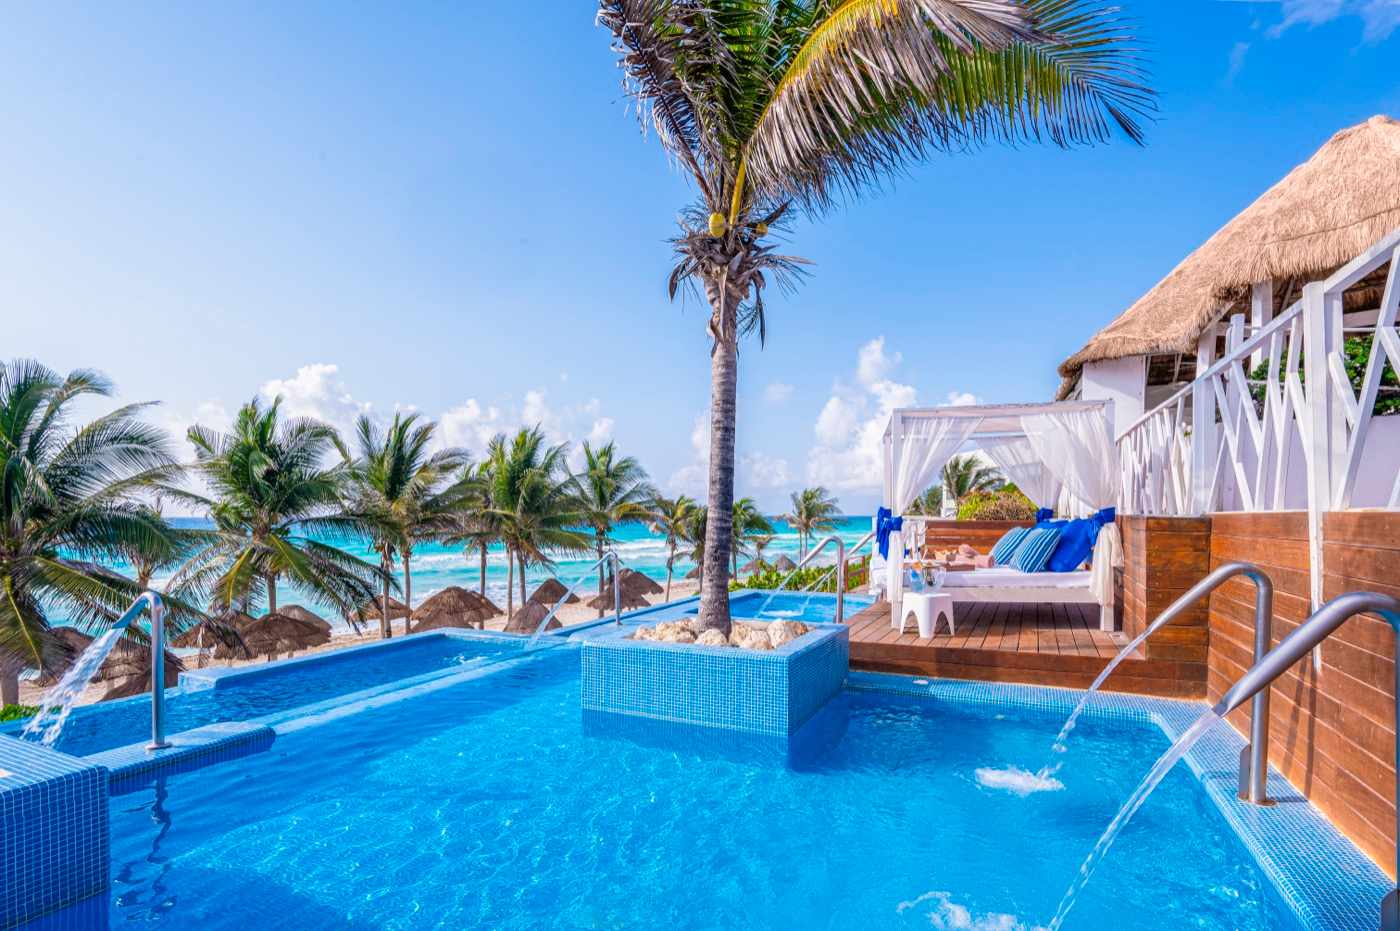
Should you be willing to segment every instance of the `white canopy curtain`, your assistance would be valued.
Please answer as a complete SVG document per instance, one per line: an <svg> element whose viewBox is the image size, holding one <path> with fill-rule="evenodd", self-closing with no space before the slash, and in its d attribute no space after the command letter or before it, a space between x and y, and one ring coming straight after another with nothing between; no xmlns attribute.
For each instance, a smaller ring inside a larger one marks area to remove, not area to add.
<svg viewBox="0 0 1400 931"><path fill-rule="evenodd" d="M1116 507L1121 479L1117 449L1111 435L1109 418L1103 410L1066 409L1050 409L1022 417L1022 427L1037 458L1062 482L1067 496L1094 512ZM1108 522L1099 531L1092 558L1090 591L1101 604L1107 604L1112 595L1112 569L1123 563L1121 537L1116 522Z"/></svg>
<svg viewBox="0 0 1400 931"><path fill-rule="evenodd" d="M1045 466L1037 455L1028 438L1024 436L1002 436L998 437L980 437L977 442L981 448L1002 472L1039 508L1055 508L1063 484L1057 475Z"/></svg>
<svg viewBox="0 0 1400 931"><path fill-rule="evenodd" d="M899 518L915 498L940 476L944 466L978 428L980 417L904 419L897 410L892 416L884 449L886 479L884 489L884 504ZM898 605L902 593L903 571L903 535L897 531L889 536L889 558L886 564L886 588L891 604Z"/></svg>

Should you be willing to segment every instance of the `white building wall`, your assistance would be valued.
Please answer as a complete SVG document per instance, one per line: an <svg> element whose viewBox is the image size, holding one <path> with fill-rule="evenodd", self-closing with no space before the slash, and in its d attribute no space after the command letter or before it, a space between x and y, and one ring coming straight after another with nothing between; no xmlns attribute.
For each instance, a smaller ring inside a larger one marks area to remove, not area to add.
<svg viewBox="0 0 1400 931"><path fill-rule="evenodd" d="M1146 377L1146 356L1132 356L1120 359L1086 363L1082 368L1080 397L1085 400L1113 400L1114 438L1119 436L1145 413Z"/></svg>

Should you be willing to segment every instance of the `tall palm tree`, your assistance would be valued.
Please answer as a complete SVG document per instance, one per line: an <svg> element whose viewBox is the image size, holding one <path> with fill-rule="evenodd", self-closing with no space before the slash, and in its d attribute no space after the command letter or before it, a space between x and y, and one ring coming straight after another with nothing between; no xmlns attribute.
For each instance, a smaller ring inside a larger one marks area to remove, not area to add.
<svg viewBox="0 0 1400 931"><path fill-rule="evenodd" d="M196 453L194 471L203 477L214 497L209 498L174 489L165 490L207 507L216 526L214 540L194 554L176 575L176 583L201 585L208 579L212 602L217 608L245 607L264 594L269 612L277 611L278 582L286 576L295 587L338 608L355 623L363 606L374 600L381 583L397 584L389 573L341 549L307 536L316 532L347 536L371 531L370 521L346 509L342 496L351 475L346 450L334 428L311 419L282 419L279 398L264 408L256 398L241 408L230 433L222 434L196 424L186 434ZM328 464L337 452L341 461Z"/></svg>
<svg viewBox="0 0 1400 931"><path fill-rule="evenodd" d="M689 549L688 554L699 570L699 577L702 589L706 570L705 558L708 529L708 506L696 504L686 510L680 522L681 538Z"/></svg>
<svg viewBox="0 0 1400 931"><path fill-rule="evenodd" d="M675 561L679 544L686 540L686 532L691 511L696 508L696 503L684 494L672 499L656 496L650 504L650 524L653 532L663 536L667 550L667 572L664 599L669 603Z"/></svg>
<svg viewBox="0 0 1400 931"><path fill-rule="evenodd" d="M700 200L682 216L669 291L697 284L709 306L711 384L707 546L700 624L728 631L728 570L731 545L738 340L749 331L765 337L763 290L770 279L791 279L799 260L777 253L767 234L794 207L813 215L891 175L926 152L963 150L985 140L1050 140L1061 145L1102 140L1116 127L1140 142L1139 118L1153 109L1153 94L1143 86L1135 47L1111 8L1098 9L1086 0L779 0L600 0L598 20L610 33L622 63L625 90L637 100L639 116L694 181Z"/></svg>
<svg viewBox="0 0 1400 931"><path fill-rule="evenodd" d="M929 487L910 504L905 510L906 514L938 517L942 512L944 497L944 489L941 480L940 483Z"/></svg>
<svg viewBox="0 0 1400 931"><path fill-rule="evenodd" d="M837 499L832 496L825 487L817 486L792 493L790 497L792 511L782 518L799 534L799 555L805 558L810 538L816 533L833 528L840 513Z"/></svg>
<svg viewBox="0 0 1400 931"><path fill-rule="evenodd" d="M968 495L976 492L997 490L1005 483L999 470L992 466L984 465L977 457L970 455L953 456L945 465L942 471L942 489L955 505Z"/></svg>
<svg viewBox="0 0 1400 931"><path fill-rule="evenodd" d="M613 441L594 449L586 440L583 444L584 468L573 479L585 522L593 531L595 552L600 562L598 569L598 595L604 594L606 572L601 560L608 546L613 542L611 532L617 524L631 520L643 520L649 516L648 506L655 494L645 471L634 457L618 457ZM598 616L603 617L603 609L599 607Z"/></svg>
<svg viewBox="0 0 1400 931"><path fill-rule="evenodd" d="M521 603L525 601L525 575L528 564L553 566L552 552L588 552L589 537L576 529L585 518L565 463L565 445L546 446L542 430L537 427L520 430L509 442L503 434L492 439L488 452L492 514L500 523L501 537L506 549L508 562L507 617L513 615L515 571L519 566L519 591Z"/></svg>
<svg viewBox="0 0 1400 931"><path fill-rule="evenodd" d="M734 538L734 544L732 548L732 567L734 576L738 577L738 560L740 553L748 551L747 541L749 537L760 534L771 534L773 530L771 522L762 514L754 500L748 496L734 502L732 519Z"/></svg>
<svg viewBox="0 0 1400 931"><path fill-rule="evenodd" d="M29 359L0 364L0 706L18 702L18 675L25 667L52 670L66 657L50 633L51 611L75 625L91 628L116 618L143 590L136 582L96 565L123 559L159 562L180 547L170 526L139 499L152 486L174 480L180 473L164 432L137 419L145 405L124 405L83 425L73 426L73 404L83 397L110 397L114 386L97 371L79 370L63 376ZM178 633L198 612L170 611L167 623Z"/></svg>
<svg viewBox="0 0 1400 931"><path fill-rule="evenodd" d="M479 591L486 596L488 556L490 547L502 542L501 520L495 511L491 495L490 459L477 463L464 464L455 489L455 524L445 537L445 542L475 550L479 559Z"/></svg>
<svg viewBox="0 0 1400 931"><path fill-rule="evenodd" d="M774 540L775 538L771 530L761 533L753 538L753 545L755 556L755 560L761 563L763 562L763 552Z"/></svg>
<svg viewBox="0 0 1400 931"><path fill-rule="evenodd" d="M410 631L412 606L411 559L415 543L448 533L456 505L458 487L452 480L467 460L461 449L430 451L435 424L419 422L417 414L396 414L387 429L382 429L364 414L356 422L357 457L351 462L350 475L355 512L370 524L373 544L380 557L385 576L382 586L381 635L390 637L388 581L396 554L402 562L404 603L410 614L404 618L404 634Z"/></svg>

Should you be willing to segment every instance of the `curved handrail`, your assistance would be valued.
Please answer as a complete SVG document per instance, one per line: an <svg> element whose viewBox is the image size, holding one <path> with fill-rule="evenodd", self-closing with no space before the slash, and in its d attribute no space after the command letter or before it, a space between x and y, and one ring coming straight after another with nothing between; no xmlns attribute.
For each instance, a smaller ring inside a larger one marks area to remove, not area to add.
<svg viewBox="0 0 1400 931"><path fill-rule="evenodd" d="M820 541L806 554L773 591L773 594L783 591L800 570L815 558L828 544L835 543L838 551L836 564L837 576L837 599L835 623L843 623L844 617L845 546L843 539L838 535L833 534Z"/></svg>
<svg viewBox="0 0 1400 931"><path fill-rule="evenodd" d="M525 650L534 646L546 628L548 624L581 584L591 579L594 571L601 568L603 564L611 561L614 599L614 615L615 623L620 626L621 603L620 583L621 559L614 550L608 550L603 556L591 563L589 567L566 591L541 621L536 630L526 643Z"/></svg>
<svg viewBox="0 0 1400 931"><path fill-rule="evenodd" d="M868 544L875 540L877 533L873 529L847 550L848 555L848 559ZM825 583L826 579L835 571L836 567L834 564L814 582L804 588L803 592L811 592L820 585Z"/></svg>
<svg viewBox="0 0 1400 931"><path fill-rule="evenodd" d="M1380 614L1392 628L1400 648L1400 600L1385 594L1364 591L1343 594L1323 604L1306 620L1246 672L1212 709L1216 715L1223 717L1260 693L1267 693L1271 684L1354 615L1362 613ZM1384 931L1400 931L1400 887L1391 890L1382 901L1380 928ZM1396 691L1396 721L1400 723L1400 691ZM1400 790L1400 748L1397 752L1397 790ZM1397 830L1400 830L1400 813L1397 813ZM1400 868L1400 851L1396 863Z"/></svg>

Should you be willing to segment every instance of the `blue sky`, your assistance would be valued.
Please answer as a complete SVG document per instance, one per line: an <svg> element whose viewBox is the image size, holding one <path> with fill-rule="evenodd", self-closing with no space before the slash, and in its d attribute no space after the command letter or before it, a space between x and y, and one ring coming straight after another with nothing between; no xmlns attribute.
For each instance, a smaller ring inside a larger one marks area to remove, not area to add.
<svg viewBox="0 0 1400 931"><path fill-rule="evenodd" d="M0 47L0 276L4 289L0 355L37 357L55 368L100 367L119 383L123 400L162 400L153 417L177 433L194 420L222 427L239 404L258 393L283 395L289 408L347 425L359 411L412 406L441 421L446 439L478 449L492 432L539 421L559 439L616 438L668 491L700 492L709 370L702 308L666 300L674 215L693 195L627 110L605 34L594 26L588 2L533 4L23 4L9 7ZM1148 48L1162 112L1143 149L1124 142L1067 152L1033 146L932 159L844 210L792 227L788 251L812 260L811 277L795 295L770 297L768 346L741 350L739 489L777 510L791 489L814 480L831 485L851 512L867 510L877 494L871 443L890 404L1045 399L1055 390L1055 366L1220 225L1338 130L1377 113L1399 114L1400 0L1123 0Z"/></svg>

